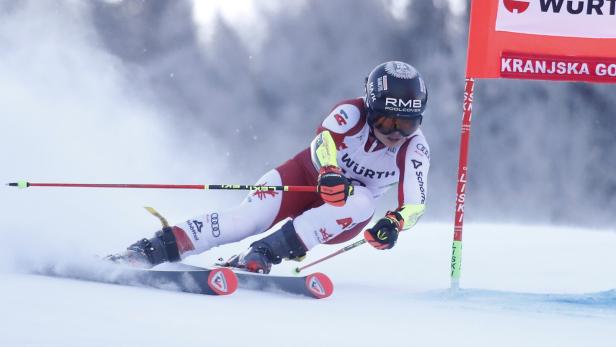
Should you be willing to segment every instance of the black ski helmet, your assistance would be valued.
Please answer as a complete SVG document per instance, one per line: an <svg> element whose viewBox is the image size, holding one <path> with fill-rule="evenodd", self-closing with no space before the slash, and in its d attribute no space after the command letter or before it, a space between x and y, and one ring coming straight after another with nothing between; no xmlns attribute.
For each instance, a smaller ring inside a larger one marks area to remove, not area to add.
<svg viewBox="0 0 616 347"><path fill-rule="evenodd" d="M371 126L376 118L380 116L408 119L419 119L420 123L427 103L427 99L428 95L424 80L419 73L412 65L398 61L390 61L381 64L374 68L366 79L365 90L365 103L367 108L368 122Z"/></svg>

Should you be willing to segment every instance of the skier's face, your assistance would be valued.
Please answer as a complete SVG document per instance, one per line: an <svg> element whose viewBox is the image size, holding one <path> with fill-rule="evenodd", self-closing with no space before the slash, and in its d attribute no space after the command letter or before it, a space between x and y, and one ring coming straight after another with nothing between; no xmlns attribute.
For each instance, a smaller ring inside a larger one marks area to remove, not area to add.
<svg viewBox="0 0 616 347"><path fill-rule="evenodd" d="M405 139L404 135L403 137L399 132L394 132L390 134L385 134L378 130L379 129L374 128L374 133L377 139L381 142L388 147L395 147L397 144Z"/></svg>
<svg viewBox="0 0 616 347"><path fill-rule="evenodd" d="M381 115L376 115L378 116L374 117L373 127L378 130L384 135L388 135L396 133L400 133L401 136L409 136L413 134L418 128L421 123L421 117L413 118L412 119L406 118L401 118Z"/></svg>
<svg viewBox="0 0 616 347"><path fill-rule="evenodd" d="M373 128L375 135L379 141L389 147L393 147L418 130L422 118L410 119L405 119L382 116L383 117L377 117L373 124Z"/></svg>

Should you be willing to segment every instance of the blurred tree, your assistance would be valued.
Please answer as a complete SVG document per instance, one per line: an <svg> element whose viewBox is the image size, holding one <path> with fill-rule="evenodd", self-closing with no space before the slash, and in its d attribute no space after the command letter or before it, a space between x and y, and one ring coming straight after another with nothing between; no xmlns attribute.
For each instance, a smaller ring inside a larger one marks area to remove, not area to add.
<svg viewBox="0 0 616 347"><path fill-rule="evenodd" d="M281 11L265 11L263 3L255 2L260 21L267 24L268 34L259 46L247 44L237 25L218 16L212 39L206 42L200 37L194 18L192 1L126 0L118 3L91 2L95 25L109 51L123 59L134 79L158 106L175 117L179 136L203 136L204 147L224 142L224 154L238 158L237 169L249 183L260 174L308 145L318 124L337 100L356 97L363 93L363 80L372 67L386 60L405 60L417 66L427 80L430 96L424 129L432 147L433 168L430 175L430 215L449 219L453 208L466 46L468 12L458 15L453 14L446 0L416 0L394 15L385 1L336 0L332 1L305 0L299 4L284 3ZM613 86L520 81L480 81L477 86L472 142L468 209L474 211L468 216L505 220L519 219L541 221L601 224L613 222L616 208L616 155L616 123L614 112Z"/></svg>

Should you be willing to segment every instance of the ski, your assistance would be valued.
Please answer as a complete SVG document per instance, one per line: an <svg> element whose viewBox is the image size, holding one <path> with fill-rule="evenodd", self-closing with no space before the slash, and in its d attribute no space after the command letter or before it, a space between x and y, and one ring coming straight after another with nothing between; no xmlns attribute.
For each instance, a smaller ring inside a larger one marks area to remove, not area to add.
<svg viewBox="0 0 616 347"><path fill-rule="evenodd" d="M318 272L310 274L306 276L281 276L258 274L244 272L235 270L235 273L238 278L240 288L256 290L271 291L275 292L280 291L288 293L301 295L317 299L321 299L326 298L333 294L333 284L327 275Z"/></svg>
<svg viewBox="0 0 616 347"><path fill-rule="evenodd" d="M32 271L34 274L48 276L128 286L142 287L207 295L228 295L234 293L238 286L238 278L232 270L225 268L216 268L210 269L204 268L184 270L163 270L141 269L134 268L112 264L107 264L91 267L75 264L48 267Z"/></svg>
<svg viewBox="0 0 616 347"><path fill-rule="evenodd" d="M113 264L102 264L97 263L93 266L79 264L65 264L45 267L30 272L38 275L128 286L142 287L207 295L230 295L238 288L271 292L281 292L319 299L327 298L333 294L333 284L327 275L317 272L302 276L280 276L251 273L238 269L223 267L204 268L180 263L170 264L172 269L159 270L155 269L141 269Z"/></svg>
<svg viewBox="0 0 616 347"><path fill-rule="evenodd" d="M225 267L218 267L221 269L228 269L233 270L238 280L238 286L242 289L255 290L271 292L281 292L299 295L317 299L327 298L333 294L333 284L329 277L323 273L317 272L302 276L280 276L247 272L241 269ZM178 264L182 269L198 271L204 268L184 264Z"/></svg>

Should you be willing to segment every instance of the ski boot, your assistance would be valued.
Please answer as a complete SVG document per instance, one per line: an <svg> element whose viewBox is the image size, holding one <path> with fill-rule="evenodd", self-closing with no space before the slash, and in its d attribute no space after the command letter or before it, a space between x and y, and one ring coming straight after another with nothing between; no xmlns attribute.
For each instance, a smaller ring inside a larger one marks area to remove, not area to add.
<svg viewBox="0 0 616 347"><path fill-rule="evenodd" d="M282 259L302 259L306 254L307 250L295 231L292 221L287 221L279 230L268 236L251 244L249 248L243 253L233 256L226 262L219 265L241 269L251 272L267 274L271 271L272 265L281 263Z"/></svg>
<svg viewBox="0 0 616 347"><path fill-rule="evenodd" d="M172 262L180 260L180 254L177 245L176 238L171 227L164 227L163 229L156 232L153 238L149 239L145 238L136 242L128 247L126 251L118 254L109 255L103 259L116 263L123 264L135 267L147 269L151 268L164 262Z"/></svg>

